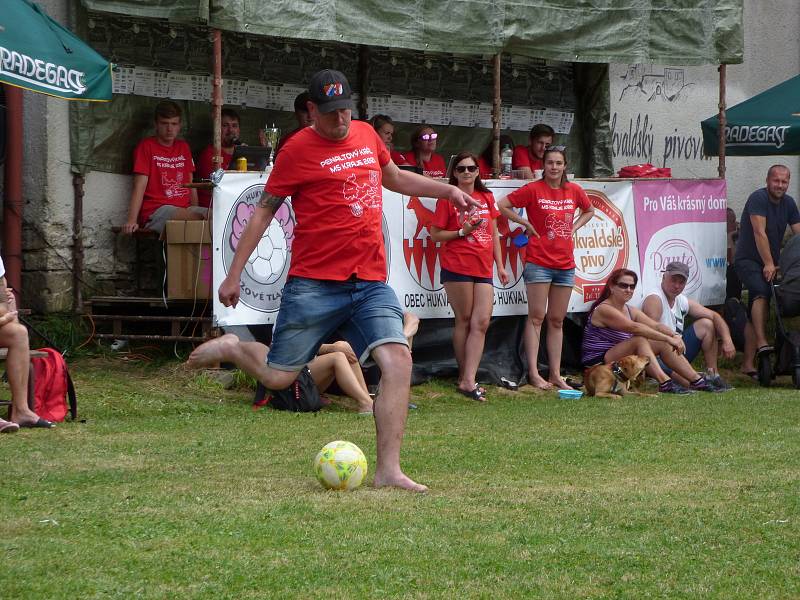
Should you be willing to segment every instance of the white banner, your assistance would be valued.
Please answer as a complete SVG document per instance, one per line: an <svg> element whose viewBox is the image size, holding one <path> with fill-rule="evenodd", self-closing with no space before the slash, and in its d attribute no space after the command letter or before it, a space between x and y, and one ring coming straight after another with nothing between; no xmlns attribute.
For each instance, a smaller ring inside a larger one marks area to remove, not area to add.
<svg viewBox="0 0 800 600"><path fill-rule="evenodd" d="M423 318L453 317L444 289L439 280L439 244L432 241L428 229L435 210L435 199L405 196L383 189L383 233L388 265L388 283L394 289L403 308ZM576 282L570 299L569 312L584 312L601 291L609 274L622 266L641 274L633 193L634 182L630 180L612 181L576 180L586 191L595 209L595 218L578 231L575 238ZM294 214L288 201L280 210L247 263L241 278L242 289L240 303L235 310L223 307L214 292L214 316L218 326L274 323L287 273L294 233ZM214 259L214 290L218 289L227 272L241 234L260 196L268 174L228 172L214 192L213 213ZM510 281L505 287L494 277L494 316L527 314L527 301L522 275L525 252L514 240L523 232L522 227L501 217L497 221L503 256ZM497 180L486 182L498 201L527 182L518 180ZM724 272L710 275L703 283L715 291L724 287ZM634 303L641 300L641 285L636 292ZM715 255L717 243L709 245ZM687 224L686 235L692 231Z"/></svg>

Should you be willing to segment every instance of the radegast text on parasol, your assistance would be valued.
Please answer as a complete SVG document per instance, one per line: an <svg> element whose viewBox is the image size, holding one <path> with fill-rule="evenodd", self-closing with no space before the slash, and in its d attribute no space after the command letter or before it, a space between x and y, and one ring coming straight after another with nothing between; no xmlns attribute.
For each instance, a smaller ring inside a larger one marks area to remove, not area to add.
<svg viewBox="0 0 800 600"><path fill-rule="evenodd" d="M800 74L726 110L725 143L725 154L730 156L800 155ZM704 144L704 151L707 156L719 155L719 119L716 115L701 122Z"/></svg>
<svg viewBox="0 0 800 600"><path fill-rule="evenodd" d="M71 100L85 100L106 101L111 100L112 90L111 64L74 34L49 17L38 5L26 0L0 0L0 82L36 92Z"/></svg>

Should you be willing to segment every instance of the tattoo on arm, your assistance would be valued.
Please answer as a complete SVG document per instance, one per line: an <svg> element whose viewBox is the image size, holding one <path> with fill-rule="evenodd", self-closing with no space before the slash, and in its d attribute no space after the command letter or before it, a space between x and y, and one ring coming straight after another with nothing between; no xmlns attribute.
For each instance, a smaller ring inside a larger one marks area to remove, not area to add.
<svg viewBox="0 0 800 600"><path fill-rule="evenodd" d="M266 191L264 191L261 196L258 202L258 206L262 208L269 208L274 215L280 207L285 201L285 197L277 197L272 195Z"/></svg>

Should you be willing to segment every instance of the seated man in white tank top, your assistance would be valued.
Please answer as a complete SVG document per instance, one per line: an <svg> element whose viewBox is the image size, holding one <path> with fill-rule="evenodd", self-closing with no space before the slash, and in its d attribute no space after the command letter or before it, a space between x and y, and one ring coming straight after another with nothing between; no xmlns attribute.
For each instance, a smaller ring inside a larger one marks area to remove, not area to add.
<svg viewBox="0 0 800 600"><path fill-rule="evenodd" d="M686 348L685 357L691 363L702 350L706 366L706 381L721 390L730 389L718 373L718 354L720 350L725 358L734 358L735 348L727 325L721 315L705 307L683 294L689 275L689 266L683 262L675 261L669 263L664 270L660 286L645 296L641 308L644 313L682 336ZM687 385L681 376L667 371L680 385ZM691 325L686 326L685 320L687 316L693 319Z"/></svg>

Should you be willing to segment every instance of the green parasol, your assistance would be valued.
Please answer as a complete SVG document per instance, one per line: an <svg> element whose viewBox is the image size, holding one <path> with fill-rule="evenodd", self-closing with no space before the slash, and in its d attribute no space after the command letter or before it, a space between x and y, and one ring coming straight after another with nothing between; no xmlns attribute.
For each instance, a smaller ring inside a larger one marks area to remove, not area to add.
<svg viewBox="0 0 800 600"><path fill-rule="evenodd" d="M800 74L726 110L726 141L725 154L731 156L800 155ZM719 119L716 115L701 122L704 144L704 151L707 156L717 155L719 143Z"/></svg>
<svg viewBox="0 0 800 600"><path fill-rule="evenodd" d="M89 100L106 101L111 100L112 90L111 64L75 35L45 14L39 6L27 0L0 0L2 7L0 11L0 82L45 94L71 100Z"/></svg>

